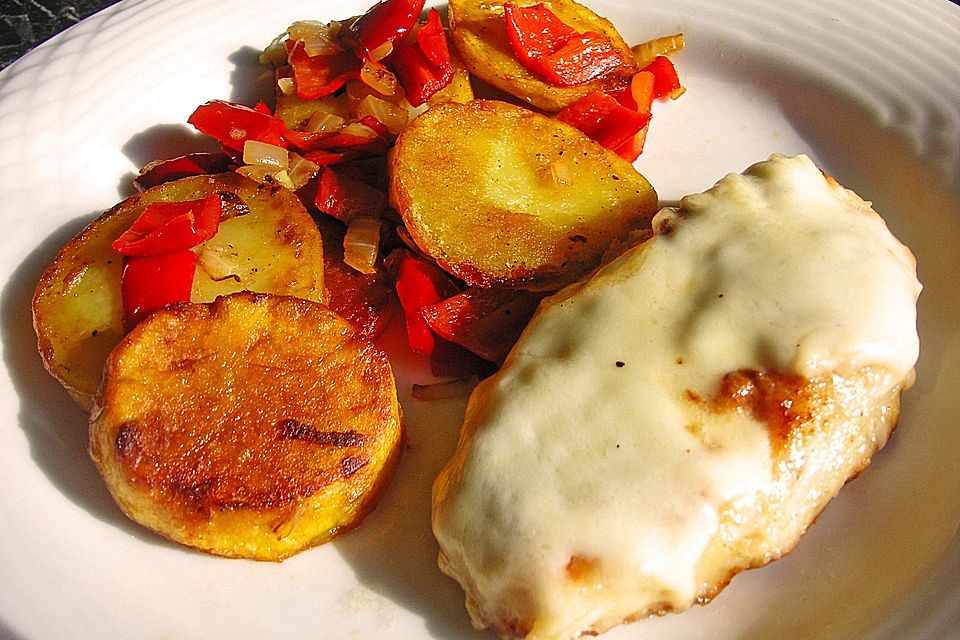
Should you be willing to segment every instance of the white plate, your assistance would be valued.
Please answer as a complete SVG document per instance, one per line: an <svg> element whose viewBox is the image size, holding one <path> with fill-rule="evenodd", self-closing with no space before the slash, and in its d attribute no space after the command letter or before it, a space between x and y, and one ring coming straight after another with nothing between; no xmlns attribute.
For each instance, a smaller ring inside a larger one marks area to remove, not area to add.
<svg viewBox="0 0 960 640"><path fill-rule="evenodd" d="M0 249L3 363L0 388L0 638L37 639L490 638L469 628L459 589L437 571L428 515L430 480L453 448L462 402L422 403L409 400L410 366L400 382L411 437L397 476L381 505L358 531L278 565L216 559L167 543L127 521L114 506L85 452L85 416L39 365L28 305L38 276L62 244L95 215L129 192L130 174L147 161L203 146L183 122L195 106L214 97L253 103L258 97L256 51L296 18L341 18L364 10L361 2L307 4L296 0L128 0L73 27L0 74L0 214L7 232ZM897 236L914 249L925 288L920 305L921 356L917 386L906 394L901 425L887 450L830 506L793 554L769 567L743 574L709 607L618 628L606 638L760 639L919 638L960 637L960 336L956 312L960 287L960 10L943 0L796 1L594 0L595 8L611 17L631 42L682 30L689 45L676 59L689 92L676 104L658 104L647 150L637 164L667 200L708 187L718 178L777 152L806 152L838 180L873 201Z"/></svg>

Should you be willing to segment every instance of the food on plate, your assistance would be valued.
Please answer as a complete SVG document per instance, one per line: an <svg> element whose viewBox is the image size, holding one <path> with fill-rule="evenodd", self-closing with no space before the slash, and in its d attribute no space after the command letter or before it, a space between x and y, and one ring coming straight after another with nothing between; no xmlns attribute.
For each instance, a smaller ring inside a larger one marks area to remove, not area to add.
<svg viewBox="0 0 960 640"><path fill-rule="evenodd" d="M597 266L607 246L635 229L647 227L658 203L655 191L631 164L584 136L572 126L513 105L495 101L478 100L466 104L450 103L435 106L402 131L390 156L390 198L416 244L446 270L473 286L503 286L536 290L555 290L580 278Z"/></svg>
<svg viewBox="0 0 960 640"><path fill-rule="evenodd" d="M110 354L91 417L90 452L116 501L131 519L180 543L218 555L279 561L356 525L371 508L397 457L401 436L401 419L392 372L384 354L363 338L344 319L317 302L290 297L241 292L205 304L183 303L159 310L137 325Z"/></svg>
<svg viewBox="0 0 960 640"><path fill-rule="evenodd" d="M705 193L682 198L678 209L663 209L654 220L654 236L588 277L545 300L499 372L480 384L470 399L458 449L434 484L433 528L440 545L440 567L463 586L472 620L508 638L566 639L599 633L619 623L708 602L741 570L765 564L789 552L824 507L887 440L898 418L900 393L912 385L917 354L916 302L920 289L912 253L894 238L868 203L823 175L808 158L776 156L725 178Z"/></svg>
<svg viewBox="0 0 960 640"><path fill-rule="evenodd" d="M33 301L33 316L41 356L47 369L63 384L78 403L89 409L107 357L126 331L121 283L124 259L111 245L135 223L150 203L194 201L219 193L223 205L216 235L195 247L196 266L188 298L195 302L208 302L220 295L246 290L320 300L323 294L322 240L313 221L293 194L283 189L266 187L232 172L213 176L190 177L160 185L128 198L92 222L64 247L40 279ZM163 279L145 282L144 287L151 290L162 285Z"/></svg>
<svg viewBox="0 0 960 640"><path fill-rule="evenodd" d="M624 89L638 70L629 47L611 23L584 6L570 0L520 0L514 2L467 0L449 0L448 9L452 40L470 72L489 84L546 111L554 112L595 91L616 91Z"/></svg>

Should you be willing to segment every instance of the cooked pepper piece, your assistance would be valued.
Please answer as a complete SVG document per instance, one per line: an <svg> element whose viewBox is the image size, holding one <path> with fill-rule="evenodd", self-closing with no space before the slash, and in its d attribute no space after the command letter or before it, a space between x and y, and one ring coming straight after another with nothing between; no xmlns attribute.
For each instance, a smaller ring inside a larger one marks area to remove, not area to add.
<svg viewBox="0 0 960 640"><path fill-rule="evenodd" d="M143 191L163 183L194 175L209 175L226 172L233 167L233 159L224 152L210 153L197 152L166 160L152 162L141 169L140 173L133 182L138 191Z"/></svg>
<svg viewBox="0 0 960 640"><path fill-rule="evenodd" d="M463 347L487 361L502 363L534 313L541 297L524 291L505 289L489 289L470 287L462 292L435 304L423 308L422 315L428 326L440 336Z"/></svg>
<svg viewBox="0 0 960 640"><path fill-rule="evenodd" d="M685 88L681 84L675 67L670 59L664 56L658 56L643 70L653 74L654 78L653 95L654 98L668 97L672 99L677 99L685 92Z"/></svg>
<svg viewBox="0 0 960 640"><path fill-rule="evenodd" d="M298 97L306 100L319 98L330 94L341 88L349 79L359 77L361 62L354 54L346 50L334 54L310 56L305 49L303 41L287 40L288 57Z"/></svg>
<svg viewBox="0 0 960 640"><path fill-rule="evenodd" d="M151 256L189 249L213 237L218 230L222 209L222 201L219 194L211 194L202 199L182 202L156 202L148 205L127 231L120 235L111 245L115 251L126 256Z"/></svg>
<svg viewBox="0 0 960 640"><path fill-rule="evenodd" d="M542 4L522 7L507 2L504 7L508 39L521 64L555 86L578 86L605 75L621 66L628 65L606 36L595 32L580 33L564 23L551 11Z"/></svg>
<svg viewBox="0 0 960 640"><path fill-rule="evenodd" d="M284 147L283 134L286 129L283 121L267 113L241 105L219 100L213 100L198 107L188 119L188 122L201 132L212 137L229 149L242 152L244 144L248 139Z"/></svg>
<svg viewBox="0 0 960 640"><path fill-rule="evenodd" d="M387 209L387 194L358 179L354 178L339 170L324 166L320 171L314 203L319 210L347 224L359 216L378 217Z"/></svg>
<svg viewBox="0 0 960 640"><path fill-rule="evenodd" d="M426 307L437 303L458 293L459 287L453 278L437 266L422 259L405 249L396 249L387 259L389 267L395 275L395 284L397 293L404 315L409 346L413 351L428 355L433 355L438 340L423 317L422 310Z"/></svg>
<svg viewBox="0 0 960 640"><path fill-rule="evenodd" d="M195 253L189 249L160 255L125 258L121 279L121 289L125 312L125 319L128 327L133 326L147 315L171 303L189 301L197 260Z"/></svg>
<svg viewBox="0 0 960 640"><path fill-rule="evenodd" d="M450 84L454 74L448 45L438 11L432 8L428 13L427 22L417 33L414 42L399 45L391 56L390 61L404 87L408 99L413 106L418 106L424 103L438 91Z"/></svg>
<svg viewBox="0 0 960 640"><path fill-rule="evenodd" d="M631 161L636 158L627 158L629 142L646 126L650 119L650 113L644 114L624 107L611 96L603 92L593 92L563 109L556 115L557 119L572 125L606 148Z"/></svg>
<svg viewBox="0 0 960 640"><path fill-rule="evenodd" d="M366 56L388 42L394 45L410 31L424 7L424 0L383 0L371 8L351 24L349 29L355 36L362 54Z"/></svg>

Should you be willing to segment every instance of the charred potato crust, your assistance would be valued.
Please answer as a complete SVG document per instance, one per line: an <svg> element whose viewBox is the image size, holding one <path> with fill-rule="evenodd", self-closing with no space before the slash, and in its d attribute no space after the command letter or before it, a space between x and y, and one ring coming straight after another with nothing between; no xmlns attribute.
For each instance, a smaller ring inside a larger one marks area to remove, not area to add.
<svg viewBox="0 0 960 640"><path fill-rule="evenodd" d="M97 218L66 245L40 278L33 301L33 317L40 353L47 370L64 385L78 403L89 409L107 357L125 333L120 285L123 258L110 247L111 243L132 224L150 202L196 200L212 193L226 194L224 201L232 213L243 213L222 222L217 235L196 249L200 259L191 294L192 302L208 302L220 295L246 290L320 300L323 294L322 239L312 219L292 193L278 187L266 187L235 173L192 177L160 185L130 197ZM212 263L216 269L204 268Z"/></svg>
<svg viewBox="0 0 960 640"><path fill-rule="evenodd" d="M513 287L534 290L556 290L583 277L600 263L607 247L648 226L657 206L657 195L649 183L628 162L583 135L574 127L519 107L500 102L479 100L464 104L441 104L422 115L402 132L390 157L390 197L416 243L442 266L471 285ZM564 184L559 184L552 172L562 165L566 174Z"/></svg>
<svg viewBox="0 0 960 640"><path fill-rule="evenodd" d="M450 0L448 13L453 43L470 72L490 85L517 97L544 111L555 112L593 91L614 91L624 88L638 69L628 46L611 22L572 0L512 0L519 6L543 4L557 15L563 22L580 32L592 31L607 36L623 58L625 65L617 72L582 85L571 87L560 87L549 84L521 65L511 47L508 39L502 1Z"/></svg>
<svg viewBox="0 0 960 640"><path fill-rule="evenodd" d="M127 335L109 357L91 418L90 453L117 503L131 519L175 541L216 555L276 561L328 540L356 524L370 510L396 459L401 438L401 419L393 376L385 355L367 341L359 338L347 322L321 304L296 298L245 293L219 298L211 304L175 304L148 317Z"/></svg>

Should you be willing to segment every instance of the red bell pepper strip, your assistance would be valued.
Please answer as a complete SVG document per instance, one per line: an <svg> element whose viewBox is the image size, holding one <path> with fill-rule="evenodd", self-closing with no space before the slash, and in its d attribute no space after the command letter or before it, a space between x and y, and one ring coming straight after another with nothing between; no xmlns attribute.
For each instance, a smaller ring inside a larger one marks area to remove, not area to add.
<svg viewBox="0 0 960 640"><path fill-rule="evenodd" d="M171 303L189 301L197 260L196 256L190 249L153 256L125 258L121 279L121 289L127 326L131 327L141 320L147 315Z"/></svg>
<svg viewBox="0 0 960 640"><path fill-rule="evenodd" d="M439 267L422 259L405 249L396 249L387 259L388 266L395 274L395 286L404 315L409 347L415 352L432 355L437 343L437 339L420 313L423 308L437 303L458 293L459 288L454 279Z"/></svg>
<svg viewBox="0 0 960 640"><path fill-rule="evenodd" d="M511 47L522 65L551 84L558 86L577 86L606 75L623 66L629 66L620 52L614 48L609 38L597 32L580 33L564 23L551 11L542 4L522 7L507 2L504 7L508 39Z"/></svg>
<svg viewBox="0 0 960 640"><path fill-rule="evenodd" d="M245 140L253 140L284 147L283 137L286 128L282 120L266 113L241 105L219 100L213 100L198 107L188 119L188 122L201 132L212 137L228 148L242 152Z"/></svg>
<svg viewBox="0 0 960 640"><path fill-rule="evenodd" d="M622 106L611 96L603 92L593 92L566 107L556 115L556 119L572 125L603 146L619 154L621 150L650 120L650 114L642 114Z"/></svg>
<svg viewBox="0 0 960 640"><path fill-rule="evenodd" d="M410 31L423 9L425 4L424 0L382 0L357 19L350 26L348 30L354 34L359 45L360 53L367 58L370 53L389 42L395 45Z"/></svg>
<svg viewBox="0 0 960 640"><path fill-rule="evenodd" d="M540 297L521 291L504 289L487 289L473 287L435 304L424 307L421 313L428 326L438 335L463 347L487 361L502 363L535 311Z"/></svg>
<svg viewBox="0 0 960 640"><path fill-rule="evenodd" d="M413 106L418 106L424 103L438 91L449 85L453 78L453 69L448 45L438 11L432 8L428 13L427 22L417 33L414 42L401 44L396 48L389 61L403 86L408 99Z"/></svg>
<svg viewBox="0 0 960 640"><path fill-rule="evenodd" d="M653 93L654 98L668 97L672 99L676 99L684 93L685 89L681 84L675 67L670 59L665 56L658 56L643 70L653 74L654 78Z"/></svg>
<svg viewBox="0 0 960 640"><path fill-rule="evenodd" d="M429 9L426 22L416 33L416 39L418 47L432 64L438 67L451 66L451 60L449 48L438 9Z"/></svg>
<svg viewBox="0 0 960 640"><path fill-rule="evenodd" d="M629 86L622 90L611 94L620 104L629 109L644 114L650 114L654 97L653 93L655 78L650 71L640 71L634 75Z"/></svg>
<svg viewBox="0 0 960 640"><path fill-rule="evenodd" d="M330 55L309 56L302 41L287 40L288 58L298 97L302 99L316 99L332 93L344 86L348 80L359 77L361 62L352 52L346 50Z"/></svg>
<svg viewBox="0 0 960 640"><path fill-rule="evenodd" d="M208 175L230 171L234 165L233 159L225 153L192 153L175 158L151 163L143 168L133 182L138 191L143 191L160 184L190 176L201 175Z"/></svg>
<svg viewBox="0 0 960 640"><path fill-rule="evenodd" d="M359 216L379 217L387 209L388 201L386 193L368 185L364 182L348 175L344 172L330 167L323 167L320 172L314 204L319 210L347 223Z"/></svg>
<svg viewBox="0 0 960 640"><path fill-rule="evenodd" d="M150 256L188 249L213 237L217 233L222 211L222 201L219 194L212 194L202 199L183 202L158 202L149 204L126 232L120 235L111 245L118 253L127 256Z"/></svg>

